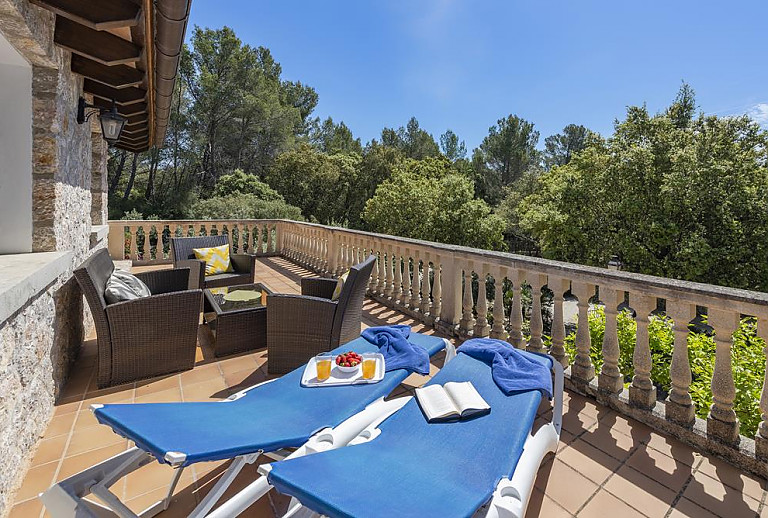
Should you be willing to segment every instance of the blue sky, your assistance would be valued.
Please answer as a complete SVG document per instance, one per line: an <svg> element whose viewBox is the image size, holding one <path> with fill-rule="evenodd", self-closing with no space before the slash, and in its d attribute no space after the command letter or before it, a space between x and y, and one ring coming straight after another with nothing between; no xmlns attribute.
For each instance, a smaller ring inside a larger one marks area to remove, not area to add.
<svg viewBox="0 0 768 518"><path fill-rule="evenodd" d="M449 127L465 141L469 150L477 146L498 118L514 113L533 122L543 138L574 122L609 135L615 119L624 116L626 106L646 103L654 113L669 104L684 78L695 89L701 111L724 115L750 112L768 128L768 1L587 1L460 1L456 0L310 1L193 0L190 23L213 28L229 25L246 44L267 46L281 64L285 79L300 80L314 87L320 96L315 115L343 120L363 142L378 137L383 127L403 126L412 115L436 138Z"/></svg>

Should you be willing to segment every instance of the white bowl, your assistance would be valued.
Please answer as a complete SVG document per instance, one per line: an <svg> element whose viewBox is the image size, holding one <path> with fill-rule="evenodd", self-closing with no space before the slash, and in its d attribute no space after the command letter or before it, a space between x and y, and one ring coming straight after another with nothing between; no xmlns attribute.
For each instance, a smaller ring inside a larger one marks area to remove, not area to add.
<svg viewBox="0 0 768 518"><path fill-rule="evenodd" d="M358 371L361 367L361 363L357 365L350 367L343 366L336 364L335 365L337 369L341 372L346 373L353 373Z"/></svg>

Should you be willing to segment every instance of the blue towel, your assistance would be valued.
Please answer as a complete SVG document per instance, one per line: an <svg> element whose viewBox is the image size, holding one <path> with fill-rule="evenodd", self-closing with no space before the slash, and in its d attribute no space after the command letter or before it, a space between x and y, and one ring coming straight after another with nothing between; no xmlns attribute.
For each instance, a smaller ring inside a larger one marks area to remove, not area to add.
<svg viewBox="0 0 768 518"><path fill-rule="evenodd" d="M385 359L385 370L390 371L398 369L404 369L424 375L429 374L429 354L424 348L407 340L411 331L410 326L404 325L392 325L394 326L371 327L363 331L361 335L366 340L379 347L381 353Z"/></svg>
<svg viewBox="0 0 768 518"><path fill-rule="evenodd" d="M550 399L553 397L553 391L551 373L544 365L527 357L528 353L516 349L509 343L498 339L479 338L467 340L458 348L458 352L462 352L472 357L490 364L492 369L492 376L496 384L505 394L509 395L514 392L530 390L539 390Z"/></svg>

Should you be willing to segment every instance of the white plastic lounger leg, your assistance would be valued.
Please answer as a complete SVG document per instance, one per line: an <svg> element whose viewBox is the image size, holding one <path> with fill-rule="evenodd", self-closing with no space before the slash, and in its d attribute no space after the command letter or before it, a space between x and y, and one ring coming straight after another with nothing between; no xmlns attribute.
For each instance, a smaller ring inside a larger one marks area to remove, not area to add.
<svg viewBox="0 0 768 518"><path fill-rule="evenodd" d="M445 366L451 360L456 357L456 349L453 343L447 339L443 338L445 345L445 356L443 365Z"/></svg>
<svg viewBox="0 0 768 518"><path fill-rule="evenodd" d="M236 457L232 462L229 467L205 497L190 514L188 518L197 518L205 516L225 492L245 465L251 464L257 460L262 452L251 454Z"/></svg>
<svg viewBox="0 0 768 518"><path fill-rule="evenodd" d="M364 437L369 440L379 434L373 428L405 405L411 398L405 397L386 401L382 398L369 405L361 412L351 417L333 429L327 428L320 431L313 436L303 445L286 458L288 459L339 448L355 442ZM209 518L228 518L237 516L270 491L271 487L266 478L271 466L263 463L259 468L261 476L208 515ZM292 507L290 512L295 512Z"/></svg>
<svg viewBox="0 0 768 518"><path fill-rule="evenodd" d="M552 421L539 429L534 436L529 436L525 443L522 455L515 469L512 479L503 479L498 483L491 500L484 514L488 518L523 518L525 514L536 477L542 461L549 452L555 453L557 449L562 425L562 420L564 377L562 365L557 361L553 359L554 383L554 404Z"/></svg>

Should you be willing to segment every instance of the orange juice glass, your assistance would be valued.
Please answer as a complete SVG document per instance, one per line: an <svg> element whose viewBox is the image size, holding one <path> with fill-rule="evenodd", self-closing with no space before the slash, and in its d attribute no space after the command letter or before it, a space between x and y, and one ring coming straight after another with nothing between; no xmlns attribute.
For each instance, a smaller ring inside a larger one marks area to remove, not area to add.
<svg viewBox="0 0 768 518"><path fill-rule="evenodd" d="M375 376L376 366L376 358L375 354L366 353L362 355L362 379L371 379Z"/></svg>
<svg viewBox="0 0 768 518"><path fill-rule="evenodd" d="M330 376L333 358L331 354L324 353L316 356L316 363L317 377L318 381L323 381L327 380Z"/></svg>

